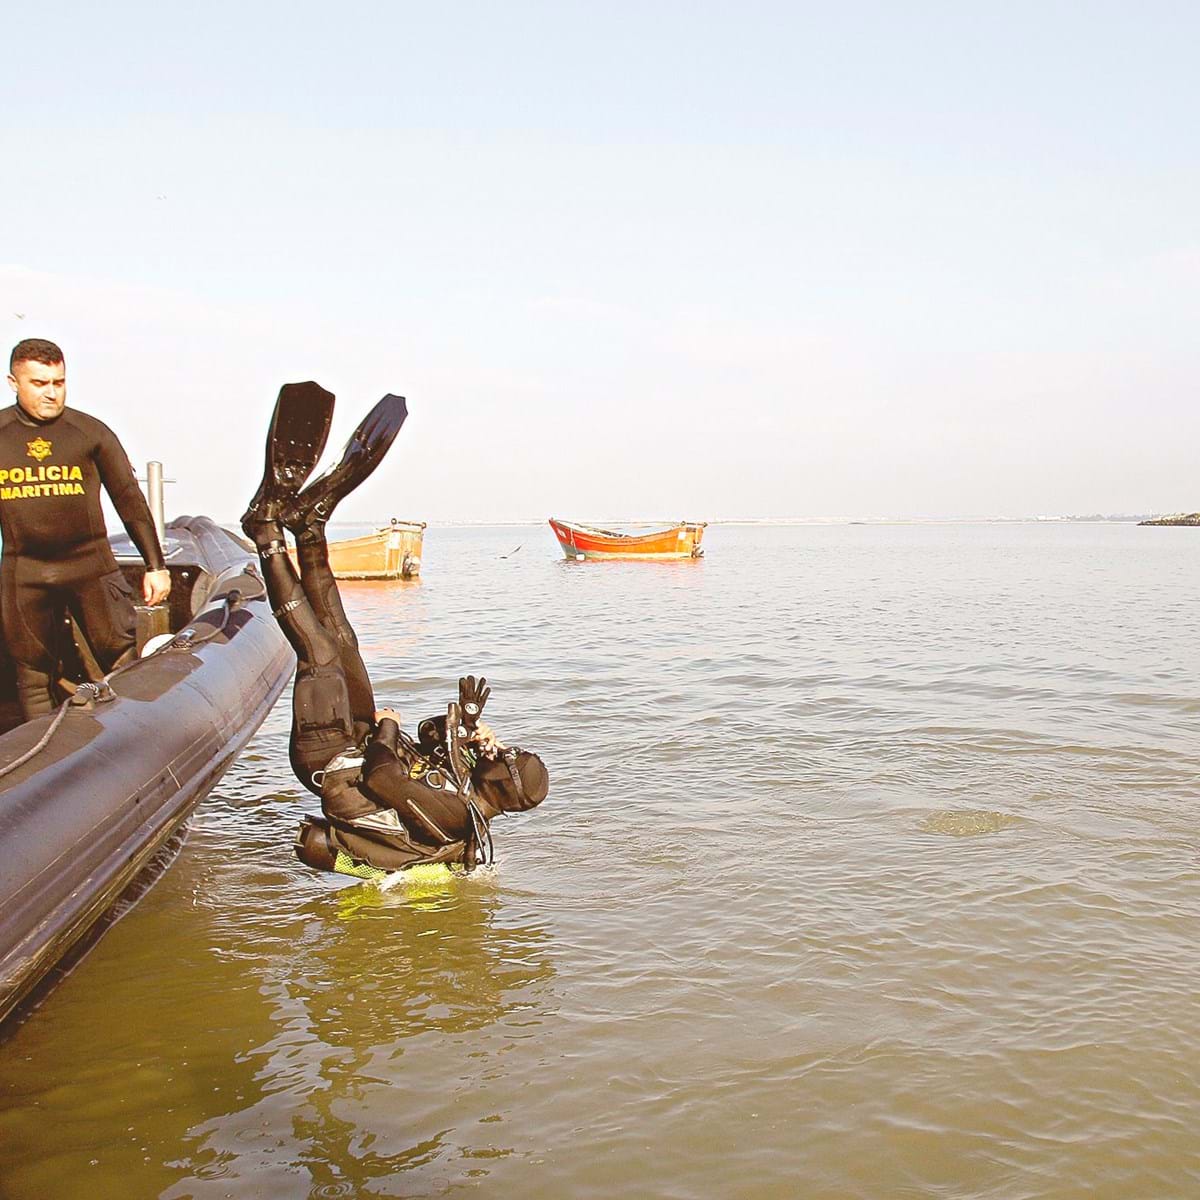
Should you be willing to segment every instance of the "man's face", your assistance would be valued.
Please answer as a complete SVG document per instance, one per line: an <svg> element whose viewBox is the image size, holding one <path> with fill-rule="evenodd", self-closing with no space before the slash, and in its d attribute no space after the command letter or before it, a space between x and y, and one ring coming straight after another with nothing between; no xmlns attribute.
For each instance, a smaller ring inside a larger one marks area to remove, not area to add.
<svg viewBox="0 0 1200 1200"><path fill-rule="evenodd" d="M49 365L29 360L16 362L8 379L20 407L29 415L39 420L48 420L56 417L64 410L66 398L65 366L63 362Z"/></svg>

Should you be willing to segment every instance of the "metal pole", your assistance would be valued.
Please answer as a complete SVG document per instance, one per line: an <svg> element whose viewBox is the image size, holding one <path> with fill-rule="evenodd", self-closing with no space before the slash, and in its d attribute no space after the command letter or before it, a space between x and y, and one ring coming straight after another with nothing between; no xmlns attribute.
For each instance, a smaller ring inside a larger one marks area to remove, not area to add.
<svg viewBox="0 0 1200 1200"><path fill-rule="evenodd" d="M147 489L149 506L154 522L159 542L165 548L165 519L163 465L158 461L148 461L147 466Z"/></svg>

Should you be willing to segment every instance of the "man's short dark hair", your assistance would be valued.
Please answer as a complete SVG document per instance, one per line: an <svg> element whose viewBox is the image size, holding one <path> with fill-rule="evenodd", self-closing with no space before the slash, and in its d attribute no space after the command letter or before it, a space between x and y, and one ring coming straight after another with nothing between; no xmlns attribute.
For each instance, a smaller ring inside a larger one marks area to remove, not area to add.
<svg viewBox="0 0 1200 1200"><path fill-rule="evenodd" d="M31 361L46 365L55 365L66 362L61 349L54 343L45 339L29 338L18 342L11 352L9 368L11 373L17 363Z"/></svg>

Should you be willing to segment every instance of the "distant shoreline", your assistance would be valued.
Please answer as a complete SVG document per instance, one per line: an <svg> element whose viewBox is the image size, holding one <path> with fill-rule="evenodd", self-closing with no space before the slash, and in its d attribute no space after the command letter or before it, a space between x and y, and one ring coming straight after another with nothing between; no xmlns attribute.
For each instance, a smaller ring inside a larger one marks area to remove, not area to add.
<svg viewBox="0 0 1200 1200"><path fill-rule="evenodd" d="M805 526L830 527L839 526L908 526L983 525L1110 524L1142 525L1200 524L1200 514L1157 517L1145 514L1104 516L1014 517L825 517L711 518L706 521L709 526L776 527ZM546 518L516 518L509 520L428 520L428 528L530 528L547 525ZM675 519L661 519L601 517L594 522L607 527L665 527L675 523ZM368 529L388 526L389 517L354 521L329 522L330 530ZM236 522L225 522L232 527Z"/></svg>
<svg viewBox="0 0 1200 1200"><path fill-rule="evenodd" d="M1200 526L1200 513L1181 514L1183 513L1143 520L1138 523L1145 526L1184 527L1191 527Z"/></svg>

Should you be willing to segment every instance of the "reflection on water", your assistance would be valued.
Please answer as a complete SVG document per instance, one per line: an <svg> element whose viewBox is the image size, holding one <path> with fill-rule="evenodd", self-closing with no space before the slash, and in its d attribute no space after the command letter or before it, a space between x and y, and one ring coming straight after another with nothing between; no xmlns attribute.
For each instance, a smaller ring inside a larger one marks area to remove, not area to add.
<svg viewBox="0 0 1200 1200"><path fill-rule="evenodd" d="M357 1195L357 1181L393 1175L442 1157L509 1153L496 1139L503 1131L491 1123L475 1137L458 1135L442 1111L460 1089L477 1093L502 1074L478 1031L499 1024L513 1040L536 1036L546 984L553 974L545 932L533 925L506 925L488 878L422 888L417 896L365 886L310 902L298 909L293 952L264 975L271 1012L266 1038L244 1054L257 1083L242 1105L195 1124L183 1137L182 1153L171 1164L185 1179L162 1194L178 1198L208 1194L198 1181L211 1180L214 1197L239 1184L250 1194L270 1179L287 1194Z"/></svg>
<svg viewBox="0 0 1200 1200"><path fill-rule="evenodd" d="M1 1049L0 1195L213 1197L405 1196L958 1197L1192 1196L1200 1192L1200 1085L1186 1065L1200 1050L1194 941L1200 914L1200 859L1196 858L1198 654L1185 634L1200 579L1200 543L1186 530L1040 525L968 527L710 528L701 563L566 563L546 530L428 530L420 583L346 589L379 696L415 720L442 707L460 673L487 674L496 688L489 714L502 734L546 756L552 796L537 812L495 824L499 866L470 879L388 891L311 874L291 858L291 834L312 803L287 772L285 700L197 816L176 865Z"/></svg>

